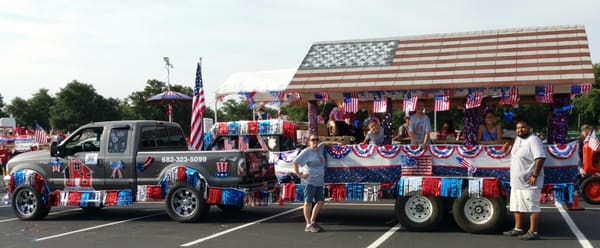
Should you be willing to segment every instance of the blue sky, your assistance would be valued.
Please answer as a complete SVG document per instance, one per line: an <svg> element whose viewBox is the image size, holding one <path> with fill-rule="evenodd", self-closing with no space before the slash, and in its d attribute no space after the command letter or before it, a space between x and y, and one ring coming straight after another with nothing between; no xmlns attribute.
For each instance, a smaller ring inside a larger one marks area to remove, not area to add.
<svg viewBox="0 0 600 248"><path fill-rule="evenodd" d="M48 88L53 95L74 79L93 86L103 97L124 98L134 91L142 90L150 78L167 82L167 73L162 58L168 55L174 67L171 71L170 83L193 86L196 62L202 57L203 75L208 105L214 108L214 92L231 74L237 72L297 68L313 42L320 41L374 38L526 27L581 24L586 26L593 63L600 63L600 1L588 0L559 1L555 0L503 1L454 0L440 1L425 0L417 1L357 1L353 0L337 1L277 1L271 0L175 1L142 0L72 1L52 0L10 1L0 0L0 93L7 105L16 97L29 98L41 88Z"/></svg>

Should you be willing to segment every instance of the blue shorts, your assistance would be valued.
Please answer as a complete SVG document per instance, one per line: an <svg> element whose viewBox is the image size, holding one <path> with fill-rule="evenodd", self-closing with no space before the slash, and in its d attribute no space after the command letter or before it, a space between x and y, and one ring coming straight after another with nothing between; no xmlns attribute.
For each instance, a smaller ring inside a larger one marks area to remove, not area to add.
<svg viewBox="0 0 600 248"><path fill-rule="evenodd" d="M309 184L302 183L304 190L304 201L307 202L315 202L324 201L324 190L323 186L316 186Z"/></svg>

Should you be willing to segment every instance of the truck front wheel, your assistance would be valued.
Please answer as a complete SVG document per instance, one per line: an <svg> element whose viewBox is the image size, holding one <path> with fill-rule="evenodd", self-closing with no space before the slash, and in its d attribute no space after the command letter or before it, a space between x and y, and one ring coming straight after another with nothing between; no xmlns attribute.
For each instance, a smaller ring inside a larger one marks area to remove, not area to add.
<svg viewBox="0 0 600 248"><path fill-rule="evenodd" d="M194 188L185 184L181 184L172 188L168 193L166 199L166 204L167 212L170 218L178 222L185 223L196 222L199 220L208 216L210 205L206 204L203 195Z"/></svg>
<svg viewBox="0 0 600 248"><path fill-rule="evenodd" d="M506 206L502 198L471 197L466 189L462 192L462 196L454 201L452 211L454 219L458 226L464 231L470 233L489 233L494 231L503 226L503 222L506 217Z"/></svg>
<svg viewBox="0 0 600 248"><path fill-rule="evenodd" d="M444 215L441 199L437 197L416 195L408 197L397 197L395 205L395 215L398 221L409 230L414 231L430 231L437 227Z"/></svg>
<svg viewBox="0 0 600 248"><path fill-rule="evenodd" d="M24 220L37 220L45 218L49 214L50 208L46 207L42 200L42 196L40 192L36 189L30 185L21 185L14 190L12 196L12 207L15 214L19 219Z"/></svg>

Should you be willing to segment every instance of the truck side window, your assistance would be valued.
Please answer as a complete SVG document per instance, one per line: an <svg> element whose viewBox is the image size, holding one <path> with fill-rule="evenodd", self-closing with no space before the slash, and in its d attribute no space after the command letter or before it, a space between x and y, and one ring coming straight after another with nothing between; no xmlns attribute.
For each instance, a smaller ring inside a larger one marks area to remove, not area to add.
<svg viewBox="0 0 600 248"><path fill-rule="evenodd" d="M108 152L111 153L122 153L126 151L127 145L128 132L129 128L116 128L111 130L108 143Z"/></svg>
<svg viewBox="0 0 600 248"><path fill-rule="evenodd" d="M64 155L70 156L74 155L79 152L100 152L101 137L103 132L103 127L94 127L81 130L74 134L69 136L65 144L65 148L66 154Z"/></svg>
<svg viewBox="0 0 600 248"><path fill-rule="evenodd" d="M165 150L187 150L187 143L183 134L180 128L175 127L155 126L147 126L141 128L139 148L140 151Z"/></svg>

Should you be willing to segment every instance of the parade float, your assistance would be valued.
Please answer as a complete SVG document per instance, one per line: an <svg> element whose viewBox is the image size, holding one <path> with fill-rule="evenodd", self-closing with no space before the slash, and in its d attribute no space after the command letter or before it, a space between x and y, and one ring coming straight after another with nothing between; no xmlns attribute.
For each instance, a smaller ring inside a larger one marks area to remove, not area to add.
<svg viewBox="0 0 600 248"><path fill-rule="evenodd" d="M298 93L308 104L309 131L314 134L318 133L317 117L318 101L336 99L347 113L373 107L374 112L382 110L382 125L385 129L386 145L349 145L331 146L327 148L327 166L325 178L328 196L335 200L377 200L387 191L395 196L395 215L399 222L409 230L424 231L435 229L445 215L451 213L459 227L466 232L485 233L494 231L502 227L506 216L507 197L510 191L509 179L510 151L504 153L498 145L477 145L477 128L485 112L494 107L527 104L547 105L548 120L533 120L547 123L546 160L544 164L545 185L542 191L542 202L559 201L574 207L578 199L575 189L578 184L581 163L578 153L578 143L566 140L572 97L589 92L594 77L585 28L581 26L553 26L472 32L437 34L351 41L316 42L312 45L286 89L286 93ZM392 108L401 106L406 113L418 102L422 102L428 111L445 111L451 106L462 110L464 126L459 141L419 146L391 144ZM580 185L585 199L598 200L600 195L597 173L600 166L595 152L587 151L583 163L584 174L590 176ZM282 200L301 201L301 185L288 183L282 185ZM293 173L292 167L278 164L276 171L279 178Z"/></svg>

